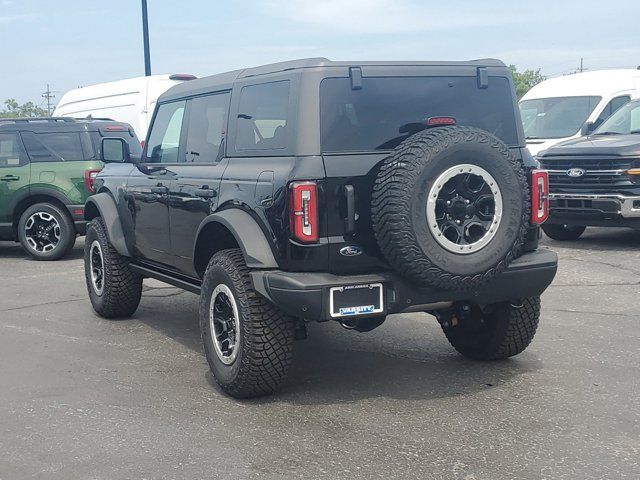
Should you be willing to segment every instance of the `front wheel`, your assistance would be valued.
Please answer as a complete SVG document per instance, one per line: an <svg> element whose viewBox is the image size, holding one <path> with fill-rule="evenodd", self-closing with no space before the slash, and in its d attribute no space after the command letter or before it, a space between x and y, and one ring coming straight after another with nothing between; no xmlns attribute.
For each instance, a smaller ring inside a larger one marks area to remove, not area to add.
<svg viewBox="0 0 640 480"><path fill-rule="evenodd" d="M199 314L201 331L206 357L215 380L222 390L235 398L249 398L273 393L283 383L291 364L294 339L294 321L261 296L254 290L250 275L241 252L237 249L219 251L211 258L204 276L201 293Z"/></svg>
<svg viewBox="0 0 640 480"><path fill-rule="evenodd" d="M88 292L93 309L100 316L104 318L117 318L128 317L134 314L141 300L143 277L131 270L129 258L119 254L109 241L103 219L99 217L91 221L88 227L85 240L84 261L85 275Z"/></svg>
<svg viewBox="0 0 640 480"><path fill-rule="evenodd" d="M446 326L443 325L443 330L450 344L460 353L469 358L477 360L501 360L518 354L525 350L532 340L536 332L539 321L540 309L540 298L536 296L512 303L508 302L488 306L481 309L479 306L472 307L470 312L454 322L447 322Z"/></svg>
<svg viewBox="0 0 640 480"><path fill-rule="evenodd" d="M555 240L562 241L567 241L576 240L583 234L587 227L584 226L572 226L560 224L545 224L541 227L547 236Z"/></svg>
<svg viewBox="0 0 640 480"><path fill-rule="evenodd" d="M48 203L38 203L27 208L22 214L18 223L18 236L21 244L28 254L37 260L50 261L59 259L68 253L74 246L76 237L75 227L68 213L56 205Z"/></svg>

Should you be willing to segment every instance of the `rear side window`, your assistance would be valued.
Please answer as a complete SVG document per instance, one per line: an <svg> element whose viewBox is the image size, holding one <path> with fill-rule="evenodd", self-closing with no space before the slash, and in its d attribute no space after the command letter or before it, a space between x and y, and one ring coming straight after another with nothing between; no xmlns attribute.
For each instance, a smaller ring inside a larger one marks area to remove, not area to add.
<svg viewBox="0 0 640 480"><path fill-rule="evenodd" d="M194 98L188 101L189 106L187 124L188 126L184 159L187 163L212 163L220 160L224 155L224 140L226 133L227 117L229 109L230 93L219 93L221 94L210 95Z"/></svg>
<svg viewBox="0 0 640 480"><path fill-rule="evenodd" d="M508 79L500 77L491 77L488 89L478 89L476 77L377 77L363 79L362 89L352 90L350 78L329 78L322 81L320 94L321 102L321 139L323 152L375 151L393 149L412 134L424 129L428 118L442 116L455 117L457 125L477 127L492 133L509 145L519 145L512 93Z"/></svg>
<svg viewBox="0 0 640 480"><path fill-rule="evenodd" d="M15 167L23 165L27 163L26 158L23 151L17 134L13 133L2 133L0 136L0 168L5 167Z"/></svg>
<svg viewBox="0 0 640 480"><path fill-rule="evenodd" d="M33 162L82 161L93 156L93 152L87 151L87 145L83 148L82 134L78 132L65 132L43 133L24 132L22 135L25 146L30 157Z"/></svg>
<svg viewBox="0 0 640 480"><path fill-rule="evenodd" d="M155 163L177 163L179 147L186 101L180 101L163 104L159 106L152 126L147 147L146 162Z"/></svg>
<svg viewBox="0 0 640 480"><path fill-rule="evenodd" d="M236 150L258 150L283 149L288 146L288 113L290 85L289 80L243 87L240 96L239 112L237 121Z"/></svg>

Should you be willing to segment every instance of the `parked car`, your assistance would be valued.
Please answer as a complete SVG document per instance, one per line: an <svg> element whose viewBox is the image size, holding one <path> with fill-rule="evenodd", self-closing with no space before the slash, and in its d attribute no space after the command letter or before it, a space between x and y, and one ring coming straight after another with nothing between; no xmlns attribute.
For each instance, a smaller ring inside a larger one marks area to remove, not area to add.
<svg viewBox="0 0 640 480"><path fill-rule="evenodd" d="M173 74L171 75L156 75L139 77L104 83L78 88L65 93L58 103L53 115L82 119L87 118L104 118L126 123L132 126L140 140L145 138L150 120L158 97L168 89L182 82L198 78L193 75L187 74Z"/></svg>
<svg viewBox="0 0 640 480"><path fill-rule="evenodd" d="M562 141L587 135L591 133L598 127L615 111L630 100L640 98L640 70L622 69L612 70L591 71L548 79L533 87L522 99L519 104L528 149L534 155Z"/></svg>
<svg viewBox="0 0 640 480"><path fill-rule="evenodd" d="M105 136L122 138L126 143L132 155L140 155L141 149L138 139L130 126L124 123L101 121L80 121L69 118L48 118L35 118L0 119L0 240L19 241L30 255L39 260L55 260L61 258L74 246L76 236L85 234L84 203L88 196L93 193L93 179L103 165L100 161L100 140Z"/></svg>
<svg viewBox="0 0 640 480"><path fill-rule="evenodd" d="M332 62L326 59L306 59L226 73L181 84L160 96L141 161L132 161L122 139L102 139L105 168L95 179L97 194L88 199L84 216L90 223L85 244L85 268L88 293L94 310L105 319L133 315L140 302L143 277L155 278L200 295L200 324L206 357L218 385L233 397L249 397L273 392L282 382L291 364L293 339L303 337L307 321L338 321L347 329L364 332L381 326L388 314L425 310L437 318L451 344L462 354L478 360L498 360L520 353L530 344L539 321L540 295L556 275L557 257L552 251L538 248L539 225L547 216L547 172L537 171L526 149L510 72L500 61L442 62Z"/></svg>
<svg viewBox="0 0 640 480"><path fill-rule="evenodd" d="M548 169L550 180L550 218L543 228L548 237L558 240L574 240L580 237L588 226L606 226L640 228L640 99L625 104L603 123L592 135L564 142L546 150L538 158L543 168Z"/></svg>

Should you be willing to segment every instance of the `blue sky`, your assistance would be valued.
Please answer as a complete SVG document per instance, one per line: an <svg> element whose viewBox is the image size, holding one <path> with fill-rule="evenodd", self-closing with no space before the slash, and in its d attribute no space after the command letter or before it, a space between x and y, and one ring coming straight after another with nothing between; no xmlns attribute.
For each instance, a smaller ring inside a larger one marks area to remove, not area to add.
<svg viewBox="0 0 640 480"><path fill-rule="evenodd" d="M553 1L449 0L148 0L153 73L191 73L203 75L276 61L313 56L324 56L334 60L459 60L487 57L499 58L520 68L541 68L545 75L558 75L576 69L582 56L588 69L640 66L640 0L624 0L604 2L557 0ZM66 90L78 86L143 75L140 0L83 1L77 0L0 0L0 44L2 48L2 67L0 71L0 101L12 97L22 101L42 101L40 95L49 83L59 99Z"/></svg>

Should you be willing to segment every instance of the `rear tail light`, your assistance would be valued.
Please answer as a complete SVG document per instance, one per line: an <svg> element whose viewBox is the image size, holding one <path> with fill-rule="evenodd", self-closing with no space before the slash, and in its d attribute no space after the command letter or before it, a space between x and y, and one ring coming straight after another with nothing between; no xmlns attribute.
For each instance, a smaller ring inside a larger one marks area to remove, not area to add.
<svg viewBox="0 0 640 480"><path fill-rule="evenodd" d="M140 143L141 147L144 149L145 144L145 140L141 140Z"/></svg>
<svg viewBox="0 0 640 480"><path fill-rule="evenodd" d="M85 188L88 193L95 193L94 184L95 179L101 170L99 169L91 169L85 171L84 180Z"/></svg>
<svg viewBox="0 0 640 480"><path fill-rule="evenodd" d="M290 184L290 228L292 238L302 243L317 243L319 239L318 224L318 215L317 186L315 182L294 182Z"/></svg>
<svg viewBox="0 0 640 480"><path fill-rule="evenodd" d="M547 171L543 170L532 170L531 175L531 186L532 190L531 195L532 206L531 211L531 222L536 225L544 223L547 219L549 215L549 181Z"/></svg>

